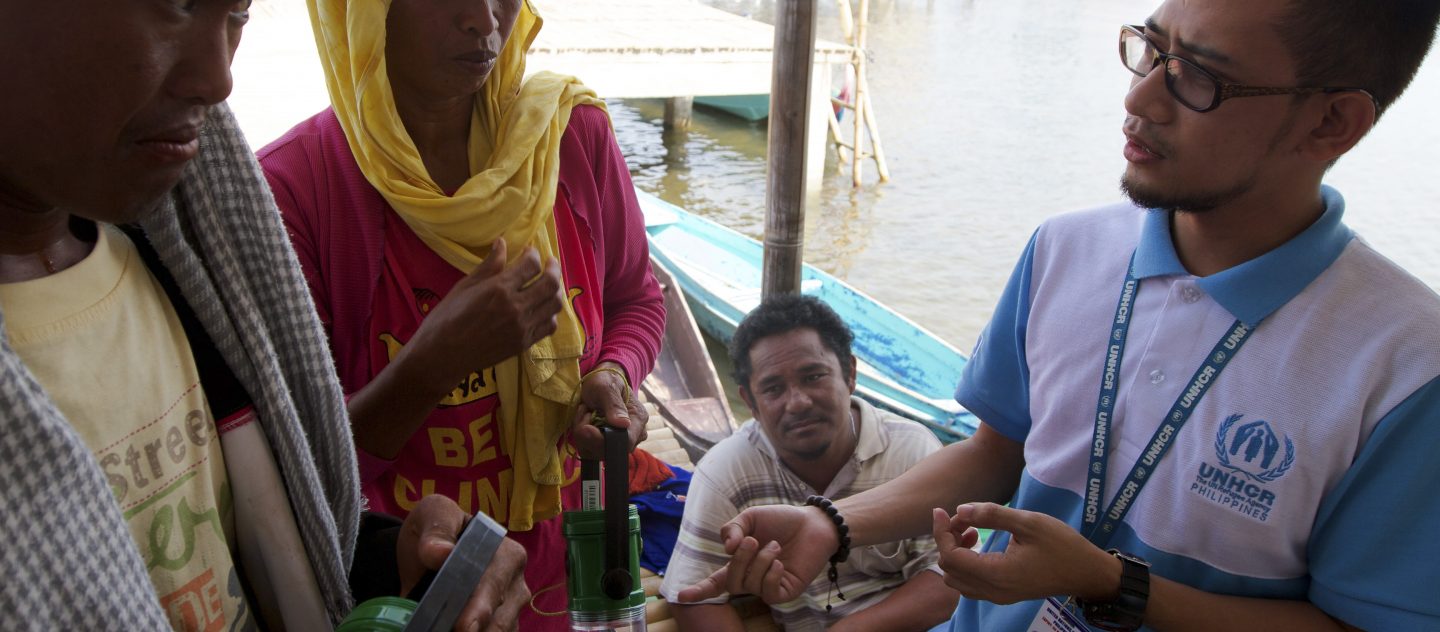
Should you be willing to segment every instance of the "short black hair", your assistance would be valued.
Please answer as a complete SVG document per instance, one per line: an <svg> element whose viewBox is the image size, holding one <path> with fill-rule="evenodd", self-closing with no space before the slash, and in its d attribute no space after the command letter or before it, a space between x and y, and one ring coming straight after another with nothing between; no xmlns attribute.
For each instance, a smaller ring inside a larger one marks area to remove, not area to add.
<svg viewBox="0 0 1440 632"><path fill-rule="evenodd" d="M817 333L822 343L839 358L843 377L852 378L853 353L851 349L853 335L850 329L833 309L820 299L803 295L778 295L766 299L742 320L730 342L729 351L733 365L732 377L740 387L748 388L753 369L749 354L755 343L761 339L799 329L812 329Z"/></svg>
<svg viewBox="0 0 1440 632"><path fill-rule="evenodd" d="M1440 17L1440 3L1435 0L1291 0L1285 16L1276 28L1282 42L1295 58L1298 85L1312 87L1348 87L1365 89L1376 99L1378 117L1401 95L1411 82L1431 47Z"/></svg>

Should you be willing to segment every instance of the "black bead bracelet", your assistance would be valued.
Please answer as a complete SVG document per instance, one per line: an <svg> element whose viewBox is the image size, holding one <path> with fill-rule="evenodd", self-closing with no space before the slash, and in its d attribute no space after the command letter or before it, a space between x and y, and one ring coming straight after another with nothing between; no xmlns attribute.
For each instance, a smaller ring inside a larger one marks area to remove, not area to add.
<svg viewBox="0 0 1440 632"><path fill-rule="evenodd" d="M849 534L849 529L839 511L831 500L823 496L811 495L805 501L805 505L819 507L830 519L834 524L837 530L839 544L836 551L829 559L828 578L837 597L841 600L846 600L838 585L838 572L837 565L846 561L850 552L851 540ZM831 611L828 594L826 608L827 613Z"/></svg>

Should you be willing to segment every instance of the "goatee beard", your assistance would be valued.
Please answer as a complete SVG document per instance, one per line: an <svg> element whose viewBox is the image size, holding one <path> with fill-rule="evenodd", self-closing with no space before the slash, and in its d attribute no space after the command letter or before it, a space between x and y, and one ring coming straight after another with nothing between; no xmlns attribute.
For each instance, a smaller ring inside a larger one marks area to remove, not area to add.
<svg viewBox="0 0 1440 632"><path fill-rule="evenodd" d="M814 449L803 452L795 452L794 454L800 461L815 461L824 457L830 446L830 442Z"/></svg>
<svg viewBox="0 0 1440 632"><path fill-rule="evenodd" d="M1192 193L1173 193L1152 189L1148 189L1131 180L1128 176L1122 175L1120 182L1120 189L1133 203L1140 207L1157 211L1195 213L1205 213L1230 202L1249 191L1255 182L1253 177L1224 190Z"/></svg>

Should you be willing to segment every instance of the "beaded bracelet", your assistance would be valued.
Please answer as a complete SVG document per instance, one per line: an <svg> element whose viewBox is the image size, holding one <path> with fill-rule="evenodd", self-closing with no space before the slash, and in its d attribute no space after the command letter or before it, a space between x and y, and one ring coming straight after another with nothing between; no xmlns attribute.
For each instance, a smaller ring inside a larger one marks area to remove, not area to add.
<svg viewBox="0 0 1440 632"><path fill-rule="evenodd" d="M834 524L837 530L839 543L837 550L829 559L828 578L831 584L831 588L840 600L846 600L838 585L838 572L837 565L846 561L850 551L851 540L849 534L849 529L839 511L831 500L823 496L811 495L805 501L805 505L819 507L830 519ZM827 592L826 613L831 611L830 597Z"/></svg>

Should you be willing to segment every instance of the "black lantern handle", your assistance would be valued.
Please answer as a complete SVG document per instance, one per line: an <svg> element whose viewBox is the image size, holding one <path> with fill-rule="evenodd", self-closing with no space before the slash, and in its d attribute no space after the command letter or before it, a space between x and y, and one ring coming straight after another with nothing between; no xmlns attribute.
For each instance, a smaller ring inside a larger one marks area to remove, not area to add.
<svg viewBox="0 0 1440 632"><path fill-rule="evenodd" d="M624 600L633 589L633 579L629 570L630 549L628 486L629 437L626 429L606 425L601 427L604 440L604 502L606 538L605 553L605 571L601 579L603 592L612 600Z"/></svg>

